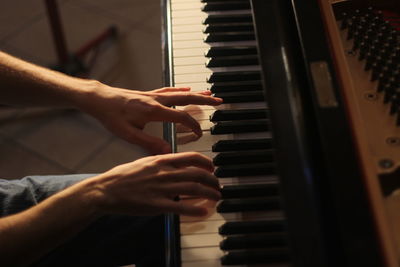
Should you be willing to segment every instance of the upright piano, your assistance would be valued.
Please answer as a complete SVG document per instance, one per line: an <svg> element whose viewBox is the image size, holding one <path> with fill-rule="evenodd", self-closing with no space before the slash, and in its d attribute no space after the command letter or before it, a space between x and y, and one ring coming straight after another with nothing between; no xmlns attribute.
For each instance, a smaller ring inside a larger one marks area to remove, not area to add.
<svg viewBox="0 0 400 267"><path fill-rule="evenodd" d="M224 99L224 104L217 107L201 106L175 107L184 110L198 120L203 130L203 136L196 141L194 135L179 125L165 124L163 133L175 152L198 151L212 158L216 167L215 172L222 186L222 200L217 203L183 196L178 200L208 207L209 213L201 218L167 215L165 221L165 267L278 266L400 266L400 100L400 16L397 1L271 0L163 0L164 15L164 81L166 86L190 86L193 91L211 90L214 95Z"/></svg>

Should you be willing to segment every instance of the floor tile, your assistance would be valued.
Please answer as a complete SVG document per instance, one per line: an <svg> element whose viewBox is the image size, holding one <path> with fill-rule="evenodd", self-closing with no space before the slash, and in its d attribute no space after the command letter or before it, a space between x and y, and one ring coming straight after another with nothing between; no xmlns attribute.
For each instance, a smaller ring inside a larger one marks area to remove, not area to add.
<svg viewBox="0 0 400 267"><path fill-rule="evenodd" d="M117 137L113 137L107 145L100 151L96 154L89 160L81 164L75 171L77 173L86 173L103 172L121 164L133 161L142 157L150 155L148 151L139 146L129 143ZM157 137L162 138L162 123L150 123L145 127L144 131L149 134Z"/></svg>
<svg viewBox="0 0 400 267"><path fill-rule="evenodd" d="M47 160L34 152L27 149L13 141L9 139L5 139L0 137L0 179L17 179L29 175L61 174L65 174L70 173L70 170L64 168L56 163Z"/></svg>
<svg viewBox="0 0 400 267"><path fill-rule="evenodd" d="M75 170L76 173L100 173L108 170L118 165L130 162L149 154L141 148L137 146L124 141L116 137L102 150L98 152L94 157Z"/></svg>
<svg viewBox="0 0 400 267"><path fill-rule="evenodd" d="M69 4L72 4L84 8L90 12L94 12L97 14L114 19L127 26L130 28L143 29L149 22L154 20L159 23L160 18L160 0L113 0L115 1L107 0L99 0L95 1L87 0L70 0ZM148 28L144 30L149 30Z"/></svg>
<svg viewBox="0 0 400 267"><path fill-rule="evenodd" d="M45 13L44 2L43 0L30 1L20 0L13 0L11 1L2 1L1 5L0 16L0 42L7 38L15 35L42 17Z"/></svg>
<svg viewBox="0 0 400 267"><path fill-rule="evenodd" d="M70 112L69 110L58 109L40 108L21 108L19 109L15 109L16 114L15 112L14 116L8 118L0 121L0 133L8 137L13 138L17 138L27 132L32 132L53 120Z"/></svg>
<svg viewBox="0 0 400 267"><path fill-rule="evenodd" d="M73 169L82 161L91 155L91 153L97 149L97 147L103 145L110 138L110 134L104 130L89 124L78 113L58 118L38 128L28 132L25 132L16 138L16 141L22 144L32 150L48 158L69 169Z"/></svg>
<svg viewBox="0 0 400 267"><path fill-rule="evenodd" d="M113 20L82 9L69 4L69 0L60 6L60 12L66 40L67 44L67 48L70 53L74 52L83 45L103 31L108 26L115 24ZM42 16L42 18L33 23L27 28L16 36L7 40L5 44L16 49L23 51L27 54L35 54L45 66L51 66L57 63L57 59L53 42L49 23L46 16ZM123 25L117 25L122 29Z"/></svg>

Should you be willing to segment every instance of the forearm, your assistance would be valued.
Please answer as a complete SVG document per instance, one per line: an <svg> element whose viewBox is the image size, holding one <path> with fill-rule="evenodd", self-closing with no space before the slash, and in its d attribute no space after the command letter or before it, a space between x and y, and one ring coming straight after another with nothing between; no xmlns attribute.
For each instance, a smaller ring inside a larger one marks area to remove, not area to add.
<svg viewBox="0 0 400 267"><path fill-rule="evenodd" d="M2 52L0 52L0 104L20 106L54 106L79 107L79 104L85 96L99 86L99 82L72 77L64 74L41 67L16 58Z"/></svg>
<svg viewBox="0 0 400 267"><path fill-rule="evenodd" d="M70 238L80 231L99 216L91 202L90 189L87 183L83 182L57 194L42 202L36 206L21 213L0 219L0 260L4 266L25 266L40 258L56 247Z"/></svg>

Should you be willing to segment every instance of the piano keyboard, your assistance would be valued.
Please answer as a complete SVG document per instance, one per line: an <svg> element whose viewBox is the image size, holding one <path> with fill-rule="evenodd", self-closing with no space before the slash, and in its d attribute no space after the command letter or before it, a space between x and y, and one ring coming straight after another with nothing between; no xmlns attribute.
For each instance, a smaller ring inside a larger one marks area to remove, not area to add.
<svg viewBox="0 0 400 267"><path fill-rule="evenodd" d="M216 107L206 106L196 106L178 107L190 113L200 124L204 135L197 141L194 135L178 125L176 134L177 152L198 151L212 158L216 167L215 174L219 179L222 187L222 199L218 204L207 200L183 198L180 200L191 202L196 205L205 205L210 212L204 218L180 216L181 267L258 266L288 266L289 254L283 214L280 207L280 201L275 170L274 154L268 116L268 110L263 91L254 30L249 0L230 0L226 1L206 0L171 0L173 71L174 85L178 87L191 87L193 91L211 90L215 96L224 98L224 104Z"/></svg>

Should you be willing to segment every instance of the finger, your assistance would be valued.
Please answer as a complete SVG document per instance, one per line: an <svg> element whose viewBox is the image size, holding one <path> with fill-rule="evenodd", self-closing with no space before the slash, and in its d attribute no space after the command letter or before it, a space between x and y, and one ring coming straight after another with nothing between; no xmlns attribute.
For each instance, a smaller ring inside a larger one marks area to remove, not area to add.
<svg viewBox="0 0 400 267"><path fill-rule="evenodd" d="M217 189L206 186L199 183L189 182L182 182L180 183L175 183L171 185L164 189L168 195L173 196L173 197L183 195L192 197L196 197L203 198L215 201L219 201L221 198L221 193Z"/></svg>
<svg viewBox="0 0 400 267"><path fill-rule="evenodd" d="M176 171L169 171L162 174L159 174L158 179L160 182L169 183L194 183L203 185L218 191L220 190L220 185L218 179L211 173L205 170L197 168L186 168Z"/></svg>
<svg viewBox="0 0 400 267"><path fill-rule="evenodd" d="M223 99L215 97L208 95L196 93L172 93L174 94L162 95L157 98L157 100L162 104L168 106L183 106L192 104L199 105L209 105L214 106L219 105L223 103Z"/></svg>
<svg viewBox="0 0 400 267"><path fill-rule="evenodd" d="M207 215L208 212L206 208L201 206L196 206L185 203L180 201L164 200L162 205L160 205L160 209L161 208L167 212L168 212L181 215L190 216L203 216Z"/></svg>
<svg viewBox="0 0 400 267"><path fill-rule="evenodd" d="M149 151L154 154L163 154L170 153L171 151L170 145L165 141L159 138L155 137L152 136L145 133L141 130L136 128L131 125L127 124L125 124L122 129L123 133L122 137L127 141L141 146L148 150Z"/></svg>
<svg viewBox="0 0 400 267"><path fill-rule="evenodd" d="M199 168L212 172L214 171L214 166L211 159L202 154L195 152L181 152L183 153L178 153L159 156L157 160L162 164L164 164L172 166L176 168L196 167Z"/></svg>
<svg viewBox="0 0 400 267"><path fill-rule="evenodd" d="M187 113L184 111L166 107L160 105L161 109L154 116L155 121L156 120L163 121L167 121L171 122L180 123L191 129L191 130L199 136L202 136L202 131L199 123L192 117Z"/></svg>
<svg viewBox="0 0 400 267"><path fill-rule="evenodd" d="M192 89L189 87L163 87L165 88L155 89L157 90L153 90L151 91L155 93L159 93L176 92L182 92L189 91Z"/></svg>
<svg viewBox="0 0 400 267"><path fill-rule="evenodd" d="M208 95L212 95L212 92L210 90L206 90L204 91L198 92L198 94Z"/></svg>

